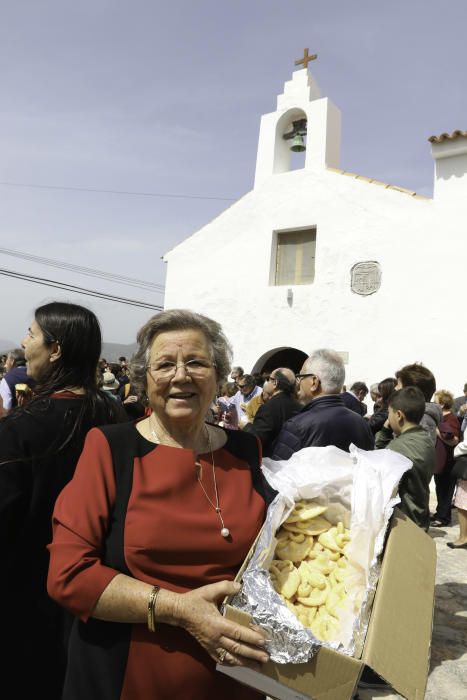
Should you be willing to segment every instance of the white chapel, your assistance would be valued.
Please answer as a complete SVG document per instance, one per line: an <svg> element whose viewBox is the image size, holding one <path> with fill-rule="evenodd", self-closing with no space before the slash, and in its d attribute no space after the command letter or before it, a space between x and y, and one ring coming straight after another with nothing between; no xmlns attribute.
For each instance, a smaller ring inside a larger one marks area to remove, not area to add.
<svg viewBox="0 0 467 700"><path fill-rule="evenodd" d="M460 394L467 377L467 336L464 332L465 310L460 280L466 280L467 245L467 131L455 131L430 138L434 167L434 194L432 198L340 169L341 113L331 100L322 94L308 67L308 54L306 50L303 68L294 72L277 99L277 110L261 117L254 186L250 192L166 254L167 270L165 308L189 308L219 320L234 348L234 363L244 366L246 372L259 372L286 365L297 371L305 358L314 348L329 347L341 352L346 364L346 385L355 381L378 382L406 364L420 361L434 372L438 386Z"/></svg>

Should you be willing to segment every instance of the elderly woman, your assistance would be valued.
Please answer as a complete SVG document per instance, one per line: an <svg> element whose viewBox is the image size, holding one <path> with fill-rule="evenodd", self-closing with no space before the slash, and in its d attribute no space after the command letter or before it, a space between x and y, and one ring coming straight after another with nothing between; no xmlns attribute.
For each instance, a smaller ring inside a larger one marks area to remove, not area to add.
<svg viewBox="0 0 467 700"><path fill-rule="evenodd" d="M459 423L455 414L451 410L455 399L451 392L444 390L438 390L434 396L435 403L439 404L442 409L442 419L436 430L437 439L435 444L436 454L436 463L434 477L437 501L436 511L430 518L432 527L445 527L450 526L451 522L452 501L456 485L456 479L452 477L451 472L454 460L454 448L458 444L460 435Z"/></svg>
<svg viewBox="0 0 467 700"><path fill-rule="evenodd" d="M54 514L54 538L50 547L49 594L79 617L72 629L64 700L92 697L98 700L148 698L155 700L198 700L214 698L248 700L259 697L258 693L215 671L216 664L255 666L268 661L263 631L235 624L222 616L218 608L224 596L237 592L240 586L232 581L262 524L268 500L274 495L262 480L258 443L253 436L207 424L203 421L218 385L228 375L231 352L219 324L203 316L185 310L169 310L151 318L138 334L139 348L132 362L133 382L142 384L153 413L137 423L90 431L74 477L58 499Z"/></svg>
<svg viewBox="0 0 467 700"><path fill-rule="evenodd" d="M5 697L27 698L38 695L51 700L58 700L61 696L65 665L65 620L62 608L51 601L47 594L46 585L48 562L47 545L52 537L51 520L55 499L67 482L71 479L88 431L94 426L127 419L122 408L97 388L96 370L101 349L101 333L98 320L92 311L82 306L60 302L53 302L37 308L23 342L27 375L35 381L34 396L25 407L14 407L0 423L0 533L1 555L0 598L3 602L1 618L4 637L8 642L2 650L2 689Z"/></svg>

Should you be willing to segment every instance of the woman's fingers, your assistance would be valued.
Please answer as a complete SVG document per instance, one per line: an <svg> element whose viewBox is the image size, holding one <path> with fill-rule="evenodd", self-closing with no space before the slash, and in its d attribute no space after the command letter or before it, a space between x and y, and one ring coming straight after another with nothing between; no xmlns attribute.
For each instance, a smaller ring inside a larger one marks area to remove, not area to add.
<svg viewBox="0 0 467 700"><path fill-rule="evenodd" d="M260 670L262 664L255 661L251 659L244 657L239 657L229 652L222 653L226 650L219 650L219 655L215 658L216 662L223 665L248 667L254 670Z"/></svg>
<svg viewBox="0 0 467 700"><path fill-rule="evenodd" d="M225 625L223 633L219 640L219 646L227 651L229 655L230 662L236 665L245 663L245 661L252 661L260 664L265 663L269 660L269 656L265 649L266 640L266 636L262 629L256 625L252 625L249 627L237 624L223 618Z"/></svg>
<svg viewBox="0 0 467 700"><path fill-rule="evenodd" d="M234 595L241 590L241 584L237 582L225 580L204 586L198 590L203 596L206 600L210 600L217 603L227 596Z"/></svg>
<svg viewBox="0 0 467 700"><path fill-rule="evenodd" d="M237 593L241 588L240 584L230 581L222 581L214 584L210 584L180 596L178 615L181 624L208 652L216 662L232 665L255 665L267 662L269 657L264 648L266 640L264 632L257 625L244 626L229 620L220 614L218 607L219 602L226 596Z"/></svg>
<svg viewBox="0 0 467 700"><path fill-rule="evenodd" d="M261 638L261 645L251 644L224 636L219 640L220 644L220 648L226 650L225 660L229 654L229 662L234 663L237 665L247 660L258 662L260 664L265 663L269 660L269 656L263 647L264 642Z"/></svg>

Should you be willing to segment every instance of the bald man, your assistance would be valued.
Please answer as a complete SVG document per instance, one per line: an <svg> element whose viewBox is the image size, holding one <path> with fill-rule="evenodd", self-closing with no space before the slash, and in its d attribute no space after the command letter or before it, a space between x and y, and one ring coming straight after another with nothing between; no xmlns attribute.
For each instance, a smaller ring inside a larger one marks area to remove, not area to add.
<svg viewBox="0 0 467 700"><path fill-rule="evenodd" d="M272 444L280 432L283 424L300 410L301 406L295 397L295 390L296 382L294 372L288 368L276 368L265 380L263 390L270 394L271 398L259 408L252 423L247 424L243 429L256 435L261 440L263 451L263 456L268 457L272 456Z"/></svg>

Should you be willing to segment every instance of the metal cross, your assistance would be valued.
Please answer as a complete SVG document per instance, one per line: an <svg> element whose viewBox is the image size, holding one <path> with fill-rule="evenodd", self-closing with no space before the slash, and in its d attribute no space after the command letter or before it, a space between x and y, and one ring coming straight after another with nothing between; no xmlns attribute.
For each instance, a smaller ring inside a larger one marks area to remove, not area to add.
<svg viewBox="0 0 467 700"><path fill-rule="evenodd" d="M310 50L307 48L304 49L304 54L303 58L295 61L295 65L299 65L303 64L303 68L307 68L309 62L317 59L318 55L316 54L309 56L308 51Z"/></svg>

